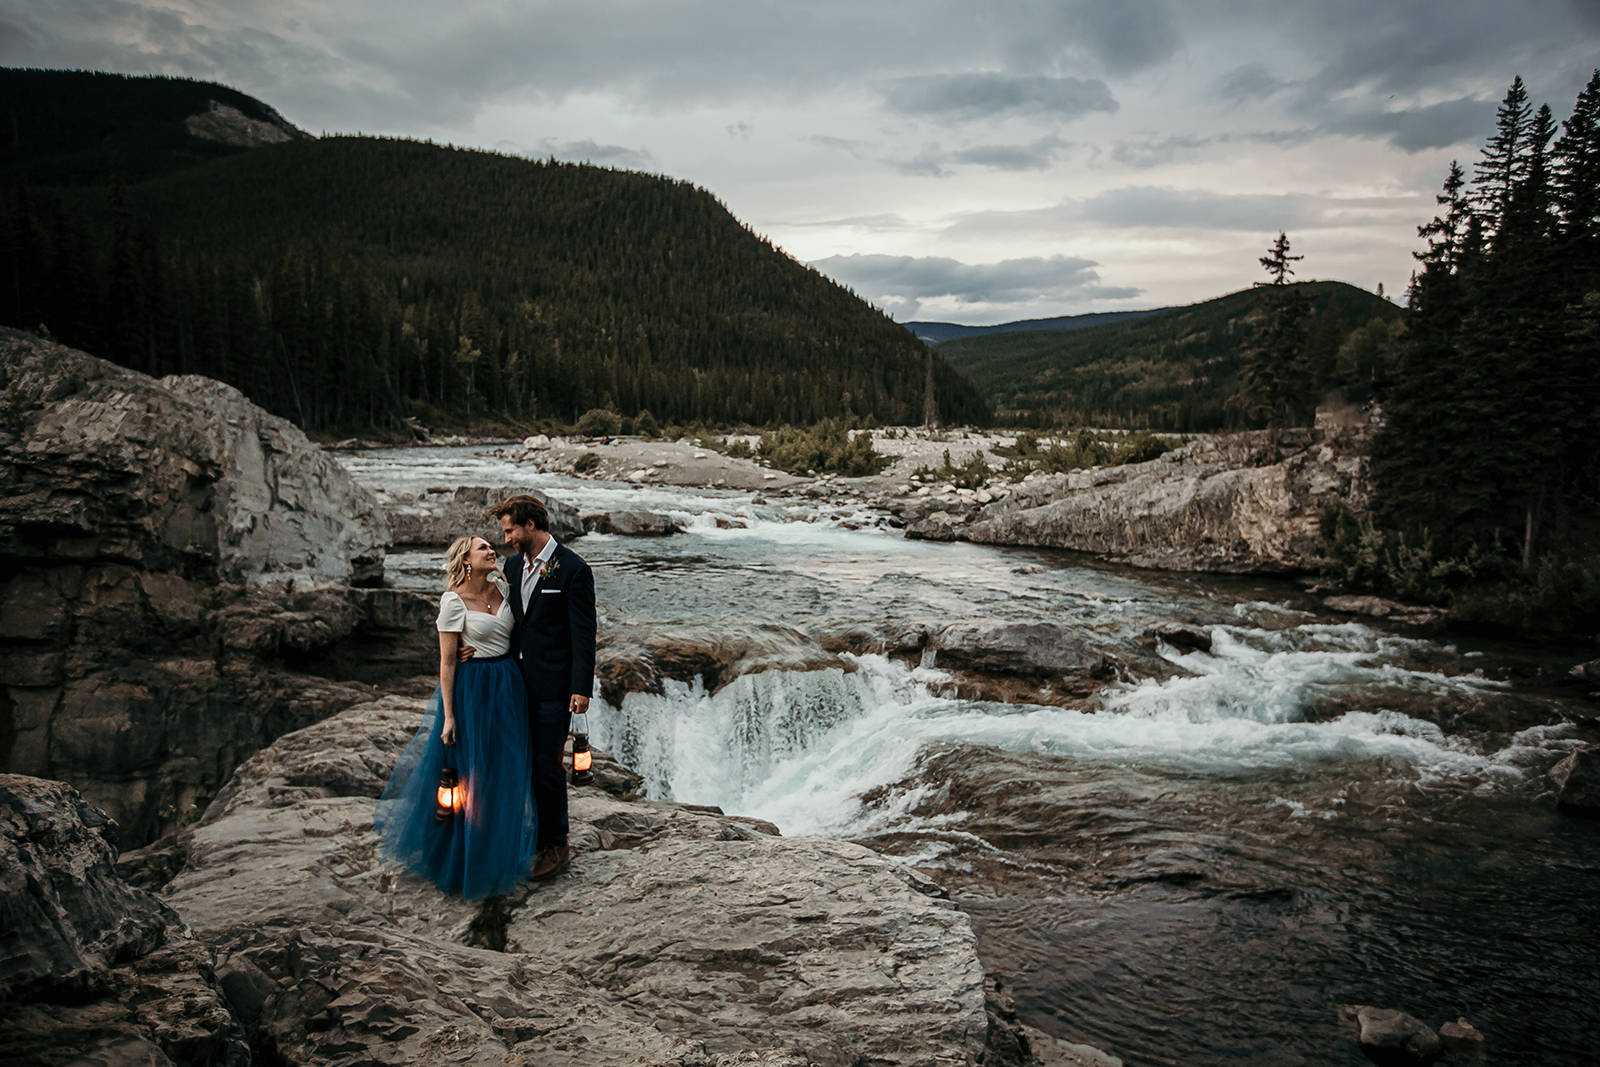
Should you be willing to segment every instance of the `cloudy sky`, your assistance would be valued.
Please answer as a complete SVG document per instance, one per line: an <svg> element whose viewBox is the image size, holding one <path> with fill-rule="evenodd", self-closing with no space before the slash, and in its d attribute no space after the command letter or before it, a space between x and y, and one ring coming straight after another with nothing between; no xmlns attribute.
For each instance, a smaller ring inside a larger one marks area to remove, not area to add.
<svg viewBox="0 0 1600 1067"><path fill-rule="evenodd" d="M750 226L901 318L976 323L1187 302L1243 287L1261 276L1256 260L1281 227L1304 258L1300 275L1403 291L1417 237L1451 159L1473 160L1514 74L1563 118L1600 57L1600 0L1189 0L585 0L581 2L389 0L0 0L0 64L183 75L224 82L264 99L309 131L386 133L661 172L705 186Z"/></svg>

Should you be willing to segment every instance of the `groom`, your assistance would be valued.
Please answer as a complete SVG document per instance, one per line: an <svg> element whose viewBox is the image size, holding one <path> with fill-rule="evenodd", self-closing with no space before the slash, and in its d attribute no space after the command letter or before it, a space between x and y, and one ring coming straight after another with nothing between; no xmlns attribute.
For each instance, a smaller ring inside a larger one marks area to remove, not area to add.
<svg viewBox="0 0 1600 1067"><path fill-rule="evenodd" d="M572 714L585 713L592 697L597 623L594 580L590 567L578 555L552 538L546 506L533 495L510 496L492 511L513 554L506 560L505 570L515 622L511 653L518 658L526 687L533 752L533 793L538 815L538 851L532 873L534 879L550 878L569 864L567 792L563 755Z"/></svg>

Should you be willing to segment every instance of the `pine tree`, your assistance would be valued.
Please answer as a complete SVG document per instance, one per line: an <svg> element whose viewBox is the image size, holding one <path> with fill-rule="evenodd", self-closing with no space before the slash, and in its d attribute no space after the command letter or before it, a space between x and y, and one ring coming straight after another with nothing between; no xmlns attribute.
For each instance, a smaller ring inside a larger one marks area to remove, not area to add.
<svg viewBox="0 0 1600 1067"><path fill-rule="evenodd" d="M1295 426L1315 403L1315 385L1308 361L1308 322L1311 306L1300 285L1284 281L1293 274L1291 263L1304 257L1289 255L1290 241L1281 231L1269 252L1258 260L1273 280L1263 285L1253 316L1263 322L1241 353L1243 362L1241 390L1227 401L1227 407L1253 421L1265 419L1270 427Z"/></svg>

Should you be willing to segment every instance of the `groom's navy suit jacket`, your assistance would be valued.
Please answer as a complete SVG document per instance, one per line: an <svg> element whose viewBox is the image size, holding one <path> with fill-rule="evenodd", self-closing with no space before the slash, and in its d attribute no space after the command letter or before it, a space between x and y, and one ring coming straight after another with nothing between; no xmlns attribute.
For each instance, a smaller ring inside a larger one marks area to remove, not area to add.
<svg viewBox="0 0 1600 1067"><path fill-rule="evenodd" d="M507 558L504 568L510 590L516 626L513 636L513 651L517 652L530 702L566 701L571 694L592 697L596 650L597 619L594 580L590 566L572 551L559 543L551 558L549 575L536 582L525 610L521 594L522 570L528 559L520 552Z"/></svg>

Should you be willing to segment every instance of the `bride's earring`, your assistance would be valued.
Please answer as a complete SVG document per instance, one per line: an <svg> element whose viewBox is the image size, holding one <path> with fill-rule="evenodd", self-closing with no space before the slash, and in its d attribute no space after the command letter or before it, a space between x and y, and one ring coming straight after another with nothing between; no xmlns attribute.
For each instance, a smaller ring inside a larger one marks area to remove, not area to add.
<svg viewBox="0 0 1600 1067"><path fill-rule="evenodd" d="M472 576L472 565L469 563L467 566L467 577L470 579Z"/></svg>

